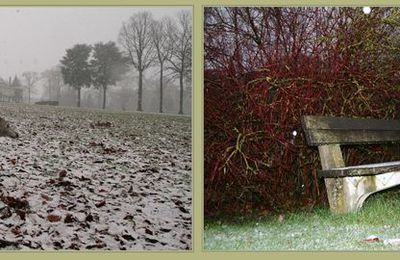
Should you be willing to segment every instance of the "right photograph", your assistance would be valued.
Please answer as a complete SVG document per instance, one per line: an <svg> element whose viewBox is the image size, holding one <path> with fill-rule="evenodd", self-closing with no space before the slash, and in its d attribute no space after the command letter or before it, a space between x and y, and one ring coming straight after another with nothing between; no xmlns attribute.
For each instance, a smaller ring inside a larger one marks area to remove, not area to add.
<svg viewBox="0 0 400 260"><path fill-rule="evenodd" d="M391 251L400 250L400 27L400 7L204 7L204 224L203 241L204 251Z"/></svg>

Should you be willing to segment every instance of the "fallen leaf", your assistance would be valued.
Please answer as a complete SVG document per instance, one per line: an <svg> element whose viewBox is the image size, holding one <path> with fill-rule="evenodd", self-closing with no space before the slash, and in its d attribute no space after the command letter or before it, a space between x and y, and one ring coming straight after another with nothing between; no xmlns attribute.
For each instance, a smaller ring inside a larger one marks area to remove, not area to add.
<svg viewBox="0 0 400 260"><path fill-rule="evenodd" d="M76 220L75 216L74 218L72 214L67 214L64 220L64 223L71 223L76 221Z"/></svg>
<svg viewBox="0 0 400 260"><path fill-rule="evenodd" d="M95 206L99 208L100 207L104 206L106 203L106 201L104 200L100 202L95 204Z"/></svg>
<svg viewBox="0 0 400 260"><path fill-rule="evenodd" d="M61 220L61 216L56 215L52 214L51 214L47 216L47 219L51 222L57 222Z"/></svg>
<svg viewBox="0 0 400 260"><path fill-rule="evenodd" d="M128 234L126 234L122 235L123 238L128 241L135 241L136 240L133 236Z"/></svg>
<svg viewBox="0 0 400 260"><path fill-rule="evenodd" d="M61 170L59 173L59 179L64 179L62 178L66 177L67 173L67 171L65 170Z"/></svg>
<svg viewBox="0 0 400 260"><path fill-rule="evenodd" d="M44 200L48 201L52 201L53 199L49 197L49 196L45 194L41 194L41 196Z"/></svg>

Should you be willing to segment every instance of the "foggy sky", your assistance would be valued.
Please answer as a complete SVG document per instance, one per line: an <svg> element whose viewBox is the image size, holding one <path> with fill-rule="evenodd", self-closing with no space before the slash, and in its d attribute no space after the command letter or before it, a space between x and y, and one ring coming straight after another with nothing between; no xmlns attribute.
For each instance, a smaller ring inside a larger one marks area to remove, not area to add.
<svg viewBox="0 0 400 260"><path fill-rule="evenodd" d="M0 7L0 77L6 79L15 75L19 76L25 71L32 71L41 72L58 64L67 49L78 43L83 43L92 44L101 41L106 42L111 40L117 42L119 32L123 21L127 21L130 16L137 12L145 10L152 12L154 18L160 18L166 15L175 16L181 9L191 10L191 7L184 7L180 8L174 7L153 8L117 7L27 7L10 8L12 7Z"/></svg>

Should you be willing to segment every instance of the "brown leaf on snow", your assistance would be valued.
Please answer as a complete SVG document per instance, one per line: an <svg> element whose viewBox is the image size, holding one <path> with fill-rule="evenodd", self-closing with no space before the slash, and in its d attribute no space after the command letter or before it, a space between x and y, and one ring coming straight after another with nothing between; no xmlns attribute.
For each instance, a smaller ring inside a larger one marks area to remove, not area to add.
<svg viewBox="0 0 400 260"><path fill-rule="evenodd" d="M109 148L103 148L103 153L106 154L116 153L117 151L117 150L111 147L107 147Z"/></svg>
<svg viewBox="0 0 400 260"><path fill-rule="evenodd" d="M80 250L80 249L79 245L75 243L71 243L71 245L67 248L69 249L76 250Z"/></svg>
<svg viewBox="0 0 400 260"><path fill-rule="evenodd" d="M96 243L98 244L90 245L86 246L86 249L95 249L95 248L99 249L103 248L107 246L105 243Z"/></svg>
<svg viewBox="0 0 400 260"><path fill-rule="evenodd" d="M41 196L44 200L49 201L54 200L52 198L45 194L41 194Z"/></svg>
<svg viewBox="0 0 400 260"><path fill-rule="evenodd" d="M128 214L122 219L127 220L133 220L134 217L132 215Z"/></svg>
<svg viewBox="0 0 400 260"><path fill-rule="evenodd" d="M57 207L65 210L67 207L66 205L61 203L61 205L60 203Z"/></svg>
<svg viewBox="0 0 400 260"><path fill-rule="evenodd" d="M76 186L74 185L69 181L61 181L61 180L57 182L56 185L57 186L67 186L65 187L70 186L68 187Z"/></svg>
<svg viewBox="0 0 400 260"><path fill-rule="evenodd" d="M146 243L147 242L151 242L150 243L154 244L160 241L156 240L158 239L148 238L149 237L145 238Z"/></svg>
<svg viewBox="0 0 400 260"><path fill-rule="evenodd" d="M67 172L66 170L61 170L59 173L59 178L60 180L64 178L65 176L66 178Z"/></svg>
<svg viewBox="0 0 400 260"><path fill-rule="evenodd" d="M47 216L47 219L51 222L57 222L61 220L61 216L56 215L52 214L51 214Z"/></svg>
<svg viewBox="0 0 400 260"><path fill-rule="evenodd" d="M135 241L136 240L133 236L128 234L124 234L123 236L122 234L122 238L123 238L128 241Z"/></svg>
<svg viewBox="0 0 400 260"><path fill-rule="evenodd" d="M4 203L13 208L18 209L25 208L29 207L29 204L27 200L22 200L24 199L15 198L10 196L6 196L1 198L0 198Z"/></svg>
<svg viewBox="0 0 400 260"><path fill-rule="evenodd" d="M81 176L77 179L79 179L79 181L90 181L90 178L84 177L85 176Z"/></svg>
<svg viewBox="0 0 400 260"><path fill-rule="evenodd" d="M26 220L26 211L21 209L17 209L16 212L16 213L21 219L22 220Z"/></svg>
<svg viewBox="0 0 400 260"><path fill-rule="evenodd" d="M94 221L94 218L92 214L88 214L85 219L85 221L90 222Z"/></svg>
<svg viewBox="0 0 400 260"><path fill-rule="evenodd" d="M71 214L67 214L64 220L64 223L71 223L76 221L76 218Z"/></svg>
<svg viewBox="0 0 400 260"><path fill-rule="evenodd" d="M153 232L153 231L147 228L145 228L145 233L151 235L155 234Z"/></svg>
<svg viewBox="0 0 400 260"><path fill-rule="evenodd" d="M22 232L19 226L14 226L16 227L11 228L11 232L15 235L17 236L21 235Z"/></svg>
<svg viewBox="0 0 400 260"><path fill-rule="evenodd" d="M93 161L93 163L103 163L105 161L101 160L97 160Z"/></svg>
<svg viewBox="0 0 400 260"><path fill-rule="evenodd" d="M104 145L102 142L98 143L94 142L90 142L89 145L89 146L96 147L94 146L99 146L103 147Z"/></svg>
<svg viewBox="0 0 400 260"><path fill-rule="evenodd" d="M128 193L132 193L133 191L133 186L131 185L128 191Z"/></svg>
<svg viewBox="0 0 400 260"><path fill-rule="evenodd" d="M93 123L90 124L91 128L102 127L106 128L113 127L114 125L114 123L109 121L97 121L97 122L93 124Z"/></svg>
<svg viewBox="0 0 400 260"><path fill-rule="evenodd" d="M95 204L95 206L99 208L100 207L104 206L106 203L106 201L104 200L100 202Z"/></svg>
<svg viewBox="0 0 400 260"><path fill-rule="evenodd" d="M61 242L59 241L54 241L53 243L54 249L62 249L63 247Z"/></svg>
<svg viewBox="0 0 400 260"><path fill-rule="evenodd" d="M178 207L178 208L181 212L189 214L187 213L190 213L188 210L181 206Z"/></svg>

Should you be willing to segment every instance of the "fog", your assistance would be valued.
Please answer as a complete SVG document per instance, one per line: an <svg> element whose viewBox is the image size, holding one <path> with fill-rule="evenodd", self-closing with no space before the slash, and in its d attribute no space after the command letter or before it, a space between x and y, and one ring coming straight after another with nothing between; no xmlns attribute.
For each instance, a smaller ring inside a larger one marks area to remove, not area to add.
<svg viewBox="0 0 400 260"><path fill-rule="evenodd" d="M27 70L40 71L47 69L58 63L60 59L64 54L66 49L71 47L76 43L85 43L92 44L99 41L107 41L112 40L116 41L123 21L126 21L133 13L145 10L149 11L153 14L154 18L159 18L165 15L174 16L183 8L137 8L123 7L119 8L101 7L92 8L90 7L83 8L59 7L37 8L8 8L0 7L0 44L0 75L4 78L12 77L16 74L18 75Z"/></svg>
<svg viewBox="0 0 400 260"><path fill-rule="evenodd" d="M175 20L180 11L185 10L191 12L191 7L151 7L147 8L127 7L31 7L20 7L16 8L6 7L0 7L0 14L0 72L0 76L6 83L11 78L18 77L24 86L22 78L23 72L32 71L39 73L54 68L59 64L67 49L78 43L82 43L90 45L100 42L115 41L119 47L118 38L122 24L136 13L149 10L156 21L167 15ZM112 102L119 102L111 95L122 96L118 89L125 87L132 96L128 101L127 110L135 110L135 90L138 84L134 81L137 76L134 68L130 68L128 75L132 78L132 82L126 86L110 87L110 103L106 106L110 109L120 109L119 105ZM144 103L153 104L157 96L151 96L153 92L157 93L158 68L156 64L144 73L144 96L147 91L147 97L143 96ZM32 101L54 99L47 91L46 80L40 80L31 94ZM64 99L60 100L60 105L74 105L74 89L63 86ZM192 85L189 78L185 82L185 113L190 113L191 101L190 89ZM170 95L174 96L179 84L175 78L165 78L167 85L165 91L171 90ZM98 107L97 101L92 101L96 104L91 104L83 102L82 106L91 106ZM90 89L83 89L82 99L84 99ZM27 99L25 89L24 91L24 103ZM91 91L90 96L93 97L97 92ZM148 109L153 113L154 109L147 105ZM101 99L95 96L94 100Z"/></svg>

